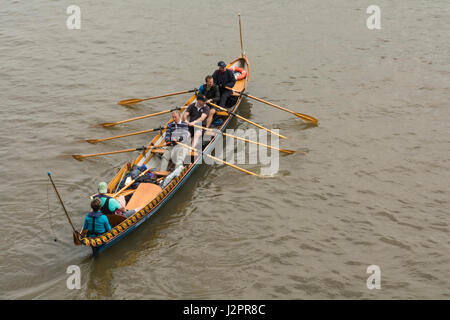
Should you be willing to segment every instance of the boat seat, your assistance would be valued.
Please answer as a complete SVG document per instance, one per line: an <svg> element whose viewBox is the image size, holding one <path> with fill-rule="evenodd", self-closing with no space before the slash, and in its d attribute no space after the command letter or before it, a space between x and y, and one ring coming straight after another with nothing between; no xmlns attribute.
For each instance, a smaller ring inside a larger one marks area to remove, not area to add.
<svg viewBox="0 0 450 320"><path fill-rule="evenodd" d="M127 219L125 216L118 215L114 214L106 214L106 215L108 219L109 223L111 226L113 228L118 225L122 222Z"/></svg>
<svg viewBox="0 0 450 320"><path fill-rule="evenodd" d="M126 205L126 210L132 210L138 208L143 207L147 205L162 191L161 187L155 184L151 183L140 183L133 195Z"/></svg>

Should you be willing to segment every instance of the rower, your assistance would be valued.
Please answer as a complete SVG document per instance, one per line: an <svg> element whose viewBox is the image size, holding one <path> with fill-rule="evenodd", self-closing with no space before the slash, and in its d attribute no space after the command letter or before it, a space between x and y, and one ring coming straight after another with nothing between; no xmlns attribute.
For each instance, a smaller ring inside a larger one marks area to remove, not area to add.
<svg viewBox="0 0 450 320"><path fill-rule="evenodd" d="M170 144L167 148L162 157L160 168L160 172L167 170L170 159L175 165L176 168L182 165L188 151L188 149L184 147L176 145L176 142L190 143L190 136L188 124L185 122L181 121L181 116L179 110L174 110L172 113L173 122L169 123L166 129L165 136L165 141Z"/></svg>
<svg viewBox="0 0 450 320"><path fill-rule="evenodd" d="M199 89L199 94L202 94L206 96L207 100L206 102L208 103L212 102L212 103L216 104L220 103L220 91L218 85L214 83L214 78L210 75L209 75L205 77L205 84L202 84ZM207 121L206 127L210 127L211 124L215 113L216 112L214 108L210 108L210 112Z"/></svg>
<svg viewBox="0 0 450 320"><path fill-rule="evenodd" d="M189 119L188 125L190 126L189 129L192 139L192 147L196 148L198 141L202 134L202 130L194 129L193 124L201 125L201 126L205 127L206 125L207 118L210 112L210 107L206 104L207 98L203 95L199 94L197 97L196 102L194 102L188 106L183 116L183 121L187 122L188 115Z"/></svg>
<svg viewBox="0 0 450 320"><path fill-rule="evenodd" d="M231 90L226 89L226 87L233 88L236 82L236 79L232 70L226 69L226 65L224 61L219 61L218 64L219 69L214 72L212 76L215 84L219 85L220 92L220 96L221 96L219 104L222 107L226 107L226 103L228 99L232 94Z"/></svg>

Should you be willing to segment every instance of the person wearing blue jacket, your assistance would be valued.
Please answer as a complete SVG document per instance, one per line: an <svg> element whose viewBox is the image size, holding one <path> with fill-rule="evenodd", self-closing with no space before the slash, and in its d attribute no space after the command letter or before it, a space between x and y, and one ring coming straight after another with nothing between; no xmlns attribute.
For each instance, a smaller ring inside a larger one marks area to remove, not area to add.
<svg viewBox="0 0 450 320"><path fill-rule="evenodd" d="M106 232L112 230L107 217L100 211L101 207L101 200L98 198L94 198L91 203L91 207L93 211L89 212L86 216L84 223L83 230L88 230L87 235L89 237L95 237L100 235Z"/></svg>
<svg viewBox="0 0 450 320"><path fill-rule="evenodd" d="M220 92L220 100L219 105L222 107L226 107L226 103L228 99L231 95L232 91L225 88L226 87L233 88L236 82L236 79L232 70L226 69L226 65L224 61L219 61L218 63L219 69L214 72L212 76L215 84L219 86Z"/></svg>

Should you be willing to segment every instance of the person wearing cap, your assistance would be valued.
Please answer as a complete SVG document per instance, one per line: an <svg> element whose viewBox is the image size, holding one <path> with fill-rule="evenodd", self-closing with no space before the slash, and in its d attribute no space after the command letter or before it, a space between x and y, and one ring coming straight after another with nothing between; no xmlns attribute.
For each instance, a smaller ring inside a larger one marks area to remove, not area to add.
<svg viewBox="0 0 450 320"><path fill-rule="evenodd" d="M219 69L214 72L212 76L215 84L219 85L220 93L220 98L219 105L222 107L226 107L226 103L228 99L231 95L232 91L225 88L226 87L233 88L234 84L235 86L236 79L233 72L227 68L226 70L226 65L224 61L219 61L218 64Z"/></svg>
<svg viewBox="0 0 450 320"><path fill-rule="evenodd" d="M199 125L205 127L206 127L207 123L207 118L210 112L210 108L206 103L207 99L204 95L200 94L197 97L196 101L189 105L186 110L183 116L183 121L187 122L189 126L189 130L192 138L192 147L195 148L201 135L203 130L193 127L193 124ZM189 122L187 120L189 116Z"/></svg>
<svg viewBox="0 0 450 320"><path fill-rule="evenodd" d="M107 191L107 186L106 182L100 182L98 188L99 194L95 195L94 199L98 198L101 202L101 206L100 211L105 214L119 214L124 216L128 218L129 217L141 209L142 208L138 208L134 210L127 210L125 207L125 201L123 198L123 205L116 199L106 195Z"/></svg>
<svg viewBox="0 0 450 320"><path fill-rule="evenodd" d="M116 210L120 210L123 213L124 209L119 202L115 199L106 195L107 191L107 183L105 182L100 182L98 188L98 190L99 194L93 197L95 198L99 198L101 201L101 211L105 214L115 214Z"/></svg>

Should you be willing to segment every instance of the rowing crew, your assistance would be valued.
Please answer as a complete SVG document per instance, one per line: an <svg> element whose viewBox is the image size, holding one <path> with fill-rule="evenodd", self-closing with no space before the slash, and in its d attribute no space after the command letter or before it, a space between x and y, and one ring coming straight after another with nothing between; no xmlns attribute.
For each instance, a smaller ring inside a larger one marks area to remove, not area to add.
<svg viewBox="0 0 450 320"><path fill-rule="evenodd" d="M202 135L203 130L195 130L195 125L199 125L209 128L213 121L214 116L216 112L214 108L209 108L208 103L218 104L223 107L227 107L227 102L232 93L231 90L226 89L226 87L232 88L236 81L234 74L231 70L227 69L225 62L219 60L218 65L219 69L214 72L212 76L210 75L206 76L205 83L200 88L195 102L191 103L187 108L182 119L178 110L172 112L172 121L167 127L165 137L165 142L169 144L165 152L162 157L160 171L166 171L168 167L171 158L176 167L182 165L188 150L182 147L175 148L176 142L186 142L192 137L192 147L196 148L198 142Z"/></svg>

